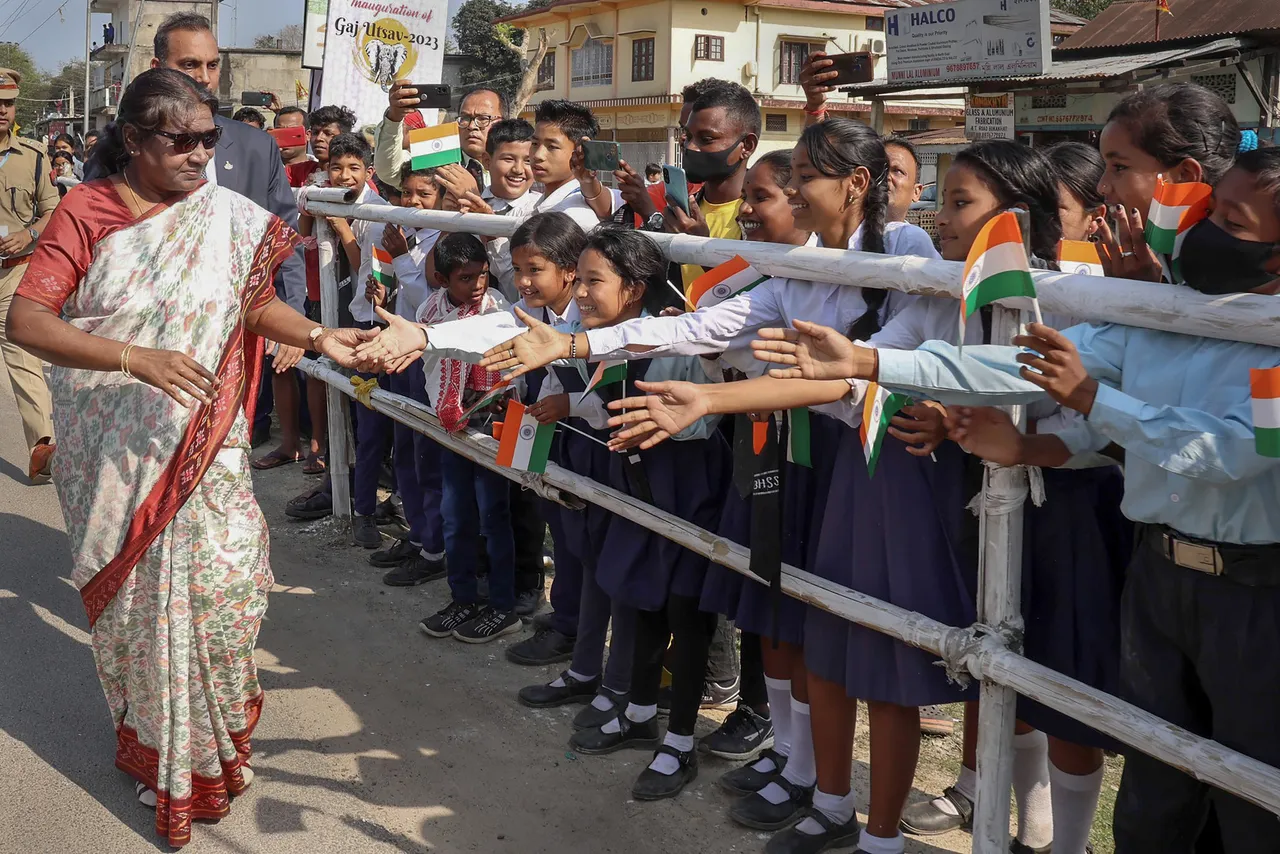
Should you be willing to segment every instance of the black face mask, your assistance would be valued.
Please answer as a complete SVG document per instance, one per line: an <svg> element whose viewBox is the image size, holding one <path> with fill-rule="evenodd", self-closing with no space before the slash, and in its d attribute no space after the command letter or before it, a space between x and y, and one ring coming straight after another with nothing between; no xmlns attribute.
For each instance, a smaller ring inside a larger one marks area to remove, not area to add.
<svg viewBox="0 0 1280 854"><path fill-rule="evenodd" d="M1280 276L1264 269L1264 265L1280 252L1280 244L1245 240L1235 237L1206 218L1194 226L1186 233L1179 257L1178 264L1185 284L1203 293L1215 295L1248 292L1267 284Z"/></svg>
<svg viewBox="0 0 1280 854"><path fill-rule="evenodd" d="M722 151L710 151L692 150L687 147L682 148L682 164L689 182L694 183L723 180L733 174L744 161L731 164L727 161L742 141L741 139Z"/></svg>

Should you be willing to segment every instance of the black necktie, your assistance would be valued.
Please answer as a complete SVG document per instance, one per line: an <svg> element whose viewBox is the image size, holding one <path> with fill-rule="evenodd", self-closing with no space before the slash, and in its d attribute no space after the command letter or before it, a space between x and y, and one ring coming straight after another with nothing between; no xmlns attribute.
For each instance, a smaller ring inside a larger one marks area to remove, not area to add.
<svg viewBox="0 0 1280 854"><path fill-rule="evenodd" d="M475 180L479 190L483 192L484 186L483 169L479 161L473 158L468 158L465 168L472 176Z"/></svg>

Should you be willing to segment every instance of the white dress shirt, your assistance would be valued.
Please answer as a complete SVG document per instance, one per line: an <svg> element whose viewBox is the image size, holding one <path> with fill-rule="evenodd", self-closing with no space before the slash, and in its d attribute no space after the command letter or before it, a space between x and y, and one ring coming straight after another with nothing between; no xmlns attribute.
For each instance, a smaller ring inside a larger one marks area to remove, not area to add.
<svg viewBox="0 0 1280 854"><path fill-rule="evenodd" d="M411 245L406 253L394 259L393 264L397 282L396 315L410 321L416 321L418 312L431 290L426 273L426 260L440 234L438 230L426 228L419 229L405 228L406 238Z"/></svg>
<svg viewBox="0 0 1280 854"><path fill-rule="evenodd" d="M515 302L519 297L514 285L514 278L509 244L511 239L504 237L494 237L487 242L486 248L489 259L491 284L495 284L509 302ZM542 198L542 193L527 191L517 199L509 200L493 195L491 187L486 187L482 196L496 214L521 219L530 215L538 201Z"/></svg>
<svg viewBox="0 0 1280 854"><path fill-rule="evenodd" d="M366 283L372 272L372 250L375 245L380 246L385 224L355 218L351 226L360 250L360 267L353 276L352 283L353 296L349 308L356 322L371 323L377 319L373 306L366 296ZM387 201L365 184L357 204L388 205Z"/></svg>
<svg viewBox="0 0 1280 854"><path fill-rule="evenodd" d="M579 183L576 179L571 179L554 191L543 195L533 207L531 213L558 211L569 215L585 232L589 232L599 224L600 219L583 196Z"/></svg>

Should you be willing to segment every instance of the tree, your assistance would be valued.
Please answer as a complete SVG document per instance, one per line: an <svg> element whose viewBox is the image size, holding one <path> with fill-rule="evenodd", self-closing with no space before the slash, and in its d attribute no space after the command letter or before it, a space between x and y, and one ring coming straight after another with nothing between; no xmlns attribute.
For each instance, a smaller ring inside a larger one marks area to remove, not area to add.
<svg viewBox="0 0 1280 854"><path fill-rule="evenodd" d="M304 32L301 24L291 24L283 27L274 34L262 34L254 38L253 47L260 49L302 50L304 41Z"/></svg>
<svg viewBox="0 0 1280 854"><path fill-rule="evenodd" d="M536 90L538 72L549 46L549 41L544 28L539 28L536 34L537 46L533 53L526 56L521 50L522 57L521 61L522 73L520 81L515 94L510 100L509 112L511 117L518 117Z"/></svg>
<svg viewBox="0 0 1280 854"><path fill-rule="evenodd" d="M452 26L459 51L473 58L473 63L461 73L464 84L482 84L495 89L509 99L513 97L523 74L521 59L523 51L523 31L508 24L495 23L497 19L514 13L516 8L501 0L467 0L459 8L453 19Z"/></svg>
<svg viewBox="0 0 1280 854"><path fill-rule="evenodd" d="M1066 13L1090 20L1094 18L1110 5L1113 0L1051 0L1052 7Z"/></svg>
<svg viewBox="0 0 1280 854"><path fill-rule="evenodd" d="M38 103L39 99L46 97L44 76L39 72L30 54L14 42L2 42L0 46L0 67L12 69L21 75L21 98L17 103L16 120L18 127L28 135L34 131L35 122L45 114L45 108L50 105Z"/></svg>

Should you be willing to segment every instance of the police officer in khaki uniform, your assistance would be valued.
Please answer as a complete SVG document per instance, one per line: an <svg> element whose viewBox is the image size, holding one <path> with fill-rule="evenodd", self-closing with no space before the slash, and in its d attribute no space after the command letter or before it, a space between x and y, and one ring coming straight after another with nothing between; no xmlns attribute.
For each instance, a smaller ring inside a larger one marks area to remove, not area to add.
<svg viewBox="0 0 1280 854"><path fill-rule="evenodd" d="M51 180L49 163L40 144L15 136L16 104L22 75L10 69L0 67L0 348L17 403L30 453L29 475L33 483L47 483L50 478L50 465L53 454L50 396L45 382L41 360L10 342L6 330L9 307L35 245L59 201L59 195Z"/></svg>

